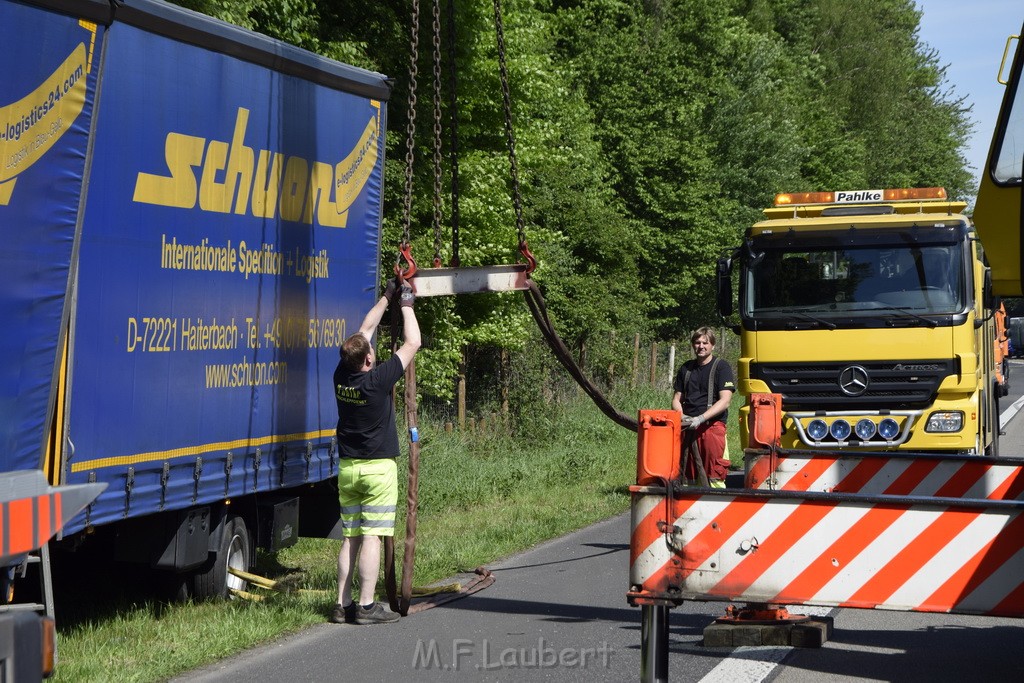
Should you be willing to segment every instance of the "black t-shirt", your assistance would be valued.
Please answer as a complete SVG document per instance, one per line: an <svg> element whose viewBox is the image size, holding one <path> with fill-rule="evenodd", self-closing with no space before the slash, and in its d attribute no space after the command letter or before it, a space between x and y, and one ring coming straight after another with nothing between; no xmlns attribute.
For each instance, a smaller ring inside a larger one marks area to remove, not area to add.
<svg viewBox="0 0 1024 683"><path fill-rule="evenodd" d="M726 361L715 359L703 365L698 365L694 358L680 366L673 384L674 391L681 393L681 399L684 414L691 417L703 414L718 398L723 390L735 391L735 380L731 365ZM713 398L709 404L708 391L712 365L717 365ZM708 420L727 422L728 410ZM685 377L689 370L689 378ZM686 387L682 386L686 379Z"/></svg>
<svg viewBox="0 0 1024 683"><path fill-rule="evenodd" d="M400 452L395 422L395 412L390 392L404 372L400 358L396 355L368 372L353 372L341 361L334 373L334 383L339 416L337 431L340 458L378 459L396 458Z"/></svg>

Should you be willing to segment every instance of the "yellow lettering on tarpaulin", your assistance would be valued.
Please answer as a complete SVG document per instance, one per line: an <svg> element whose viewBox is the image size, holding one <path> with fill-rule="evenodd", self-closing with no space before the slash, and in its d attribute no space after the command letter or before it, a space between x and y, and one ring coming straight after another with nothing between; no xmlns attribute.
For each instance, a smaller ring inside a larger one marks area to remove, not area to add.
<svg viewBox="0 0 1024 683"><path fill-rule="evenodd" d="M80 43L54 72L33 91L16 102L0 107L0 205L7 205L12 197L17 175L25 171L41 158L71 126L84 108L87 83L86 74L88 66L85 43Z"/></svg>
<svg viewBox="0 0 1024 683"><path fill-rule="evenodd" d="M171 173L170 177L144 173L138 173L133 200L137 202L157 204L180 208L191 208L195 205L198 192L196 180L191 168L202 163L205 139L174 133L169 133L165 140L165 159Z"/></svg>
<svg viewBox="0 0 1024 683"><path fill-rule="evenodd" d="M133 198L137 202L186 209L198 208L208 212L246 214L261 218L273 218L279 215L282 220L342 228L347 226L348 211L363 190L379 160L380 102L370 101L375 110L353 148L343 160L334 165L325 162L263 149L257 150L244 144L249 117L249 109L239 108L230 142L174 132L167 133L165 144L166 174L138 172ZM196 168L201 169L197 181Z"/></svg>

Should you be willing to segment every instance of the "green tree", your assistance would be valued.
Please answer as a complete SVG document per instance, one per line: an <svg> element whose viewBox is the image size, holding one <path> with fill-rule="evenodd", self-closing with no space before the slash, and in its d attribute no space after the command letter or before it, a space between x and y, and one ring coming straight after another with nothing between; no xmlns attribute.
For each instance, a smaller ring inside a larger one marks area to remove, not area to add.
<svg viewBox="0 0 1024 683"><path fill-rule="evenodd" d="M949 88L935 51L918 40L919 13L912 0L506 0L502 5L525 234L541 265L533 277L543 287L554 322L571 347L594 349L609 331L653 333L663 339L681 339L696 325L714 323L713 278L716 257L735 246L776 192L847 188L944 185L953 197L965 198L973 189L964 157L970 107ZM384 192L383 272L390 271L403 230L412 4L404 0L314 2L310 0L185 0L184 5L340 60L392 76ZM516 258L517 232L504 127L492 1L455 0L454 47L443 46L444 74L454 65L458 87L460 258L464 266L506 263ZM423 392L445 398L465 346L521 349L533 324L519 295L507 294L424 300L419 307L428 345L419 364ZM410 234L420 266L429 265L434 253L431 4L421 4ZM446 191L442 204L441 259L450 259L452 205ZM443 187L451 187L448 148L449 103L442 93L444 153Z"/></svg>

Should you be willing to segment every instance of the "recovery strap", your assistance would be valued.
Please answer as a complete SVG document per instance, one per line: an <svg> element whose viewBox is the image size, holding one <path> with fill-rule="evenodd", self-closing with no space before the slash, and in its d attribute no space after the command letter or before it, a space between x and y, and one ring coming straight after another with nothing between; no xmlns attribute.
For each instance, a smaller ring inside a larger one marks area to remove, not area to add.
<svg viewBox="0 0 1024 683"><path fill-rule="evenodd" d="M540 291L535 282L528 280L528 287L524 292L530 310L544 337L557 359L605 415L621 426L636 432L638 428L637 420L626 415L617 410L583 373L570 352L555 330L547 314L546 304Z"/></svg>

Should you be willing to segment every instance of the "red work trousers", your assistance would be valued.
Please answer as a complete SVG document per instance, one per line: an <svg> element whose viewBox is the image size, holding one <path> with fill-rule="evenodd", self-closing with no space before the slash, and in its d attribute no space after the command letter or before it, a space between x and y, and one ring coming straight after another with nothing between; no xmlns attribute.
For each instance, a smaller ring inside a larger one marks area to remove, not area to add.
<svg viewBox="0 0 1024 683"><path fill-rule="evenodd" d="M726 449L726 424L720 421L702 423L695 429L685 429L683 433L682 476L687 479L699 482L700 478L697 464L690 455L694 445L700 457L700 461L709 480L724 480L729 470L730 462L723 457Z"/></svg>

